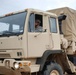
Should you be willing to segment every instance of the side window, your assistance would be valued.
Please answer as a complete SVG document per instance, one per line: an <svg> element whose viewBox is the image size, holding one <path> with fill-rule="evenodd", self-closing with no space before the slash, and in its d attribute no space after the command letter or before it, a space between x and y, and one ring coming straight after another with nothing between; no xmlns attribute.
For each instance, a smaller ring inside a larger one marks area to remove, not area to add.
<svg viewBox="0 0 76 75"><path fill-rule="evenodd" d="M35 14L35 32L42 32L43 30L43 16L38 14Z"/></svg>
<svg viewBox="0 0 76 75"><path fill-rule="evenodd" d="M28 32L42 32L43 22L43 20L42 15L36 14L31 14L29 19Z"/></svg>
<svg viewBox="0 0 76 75"><path fill-rule="evenodd" d="M50 32L55 33L57 33L57 27L56 18L52 18L51 16L50 21Z"/></svg>

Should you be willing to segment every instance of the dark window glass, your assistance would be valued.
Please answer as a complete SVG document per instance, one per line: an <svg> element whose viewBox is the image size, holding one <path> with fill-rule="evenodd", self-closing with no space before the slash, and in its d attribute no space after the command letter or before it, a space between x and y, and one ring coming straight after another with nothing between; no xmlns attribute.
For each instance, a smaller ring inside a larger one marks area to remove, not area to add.
<svg viewBox="0 0 76 75"><path fill-rule="evenodd" d="M57 33L57 29L56 18L50 18L50 32L55 33Z"/></svg>
<svg viewBox="0 0 76 75"><path fill-rule="evenodd" d="M12 35L16 35L14 34L18 33L16 34L23 33L24 25L25 24L26 12L21 12L23 13L20 13L9 16L1 18L0 19L0 35L5 35L3 34L7 35L5 34Z"/></svg>
<svg viewBox="0 0 76 75"><path fill-rule="evenodd" d="M28 32L42 32L42 25L43 27L42 19L42 15L34 14L32 13L29 18L29 19Z"/></svg>

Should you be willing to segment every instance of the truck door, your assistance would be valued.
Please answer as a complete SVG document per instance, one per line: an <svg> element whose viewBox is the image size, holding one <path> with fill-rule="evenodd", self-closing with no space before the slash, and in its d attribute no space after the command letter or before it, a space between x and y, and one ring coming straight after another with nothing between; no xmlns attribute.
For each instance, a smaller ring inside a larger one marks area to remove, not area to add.
<svg viewBox="0 0 76 75"><path fill-rule="evenodd" d="M44 20L45 16L38 14L31 14L29 18L28 31L28 57L41 57L46 49L47 45L48 46L49 41L48 39L47 41L48 37L47 35L48 35L47 31L42 30L44 29ZM36 29L35 23L36 21L40 21L40 25L39 28L41 29L37 29L36 31L35 27ZM41 27L42 27L43 28L41 28ZM39 30L39 31L38 32L38 30Z"/></svg>
<svg viewBox="0 0 76 75"><path fill-rule="evenodd" d="M60 50L60 36L59 31L58 22L56 18L52 17L49 18L50 23L49 21L50 25L50 37L52 37L52 40L53 48L51 49L56 50Z"/></svg>

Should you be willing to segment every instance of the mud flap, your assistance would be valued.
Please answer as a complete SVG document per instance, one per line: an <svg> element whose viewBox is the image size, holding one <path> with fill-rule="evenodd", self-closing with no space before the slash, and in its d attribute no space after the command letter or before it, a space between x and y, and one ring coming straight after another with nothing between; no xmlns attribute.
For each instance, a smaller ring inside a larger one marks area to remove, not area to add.
<svg viewBox="0 0 76 75"><path fill-rule="evenodd" d="M21 74L18 70L14 70L6 68L7 67L0 66L0 75L21 75Z"/></svg>

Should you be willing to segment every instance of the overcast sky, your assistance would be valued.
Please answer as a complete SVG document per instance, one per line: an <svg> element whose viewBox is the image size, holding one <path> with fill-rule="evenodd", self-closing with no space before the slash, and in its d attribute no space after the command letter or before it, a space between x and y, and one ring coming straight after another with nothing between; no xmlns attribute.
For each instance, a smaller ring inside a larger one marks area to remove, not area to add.
<svg viewBox="0 0 76 75"><path fill-rule="evenodd" d="M75 9L76 9L76 0L0 0L0 15L6 14L7 13L16 11L21 10L28 8L33 8L37 9L44 10L44 11L57 8L64 7L69 7Z"/></svg>

